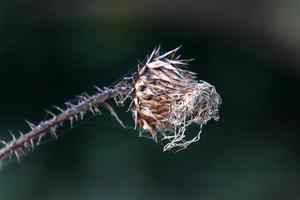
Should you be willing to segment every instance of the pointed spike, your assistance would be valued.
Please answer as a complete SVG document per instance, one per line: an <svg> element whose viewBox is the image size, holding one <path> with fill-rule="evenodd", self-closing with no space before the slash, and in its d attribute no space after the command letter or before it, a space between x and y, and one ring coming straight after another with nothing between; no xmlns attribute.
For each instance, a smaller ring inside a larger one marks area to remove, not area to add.
<svg viewBox="0 0 300 200"><path fill-rule="evenodd" d="M84 92L84 93L81 94L86 98L90 98L91 96L88 94Z"/></svg>
<svg viewBox="0 0 300 200"><path fill-rule="evenodd" d="M33 139L30 139L30 142L32 151L34 151L34 143Z"/></svg>
<svg viewBox="0 0 300 200"><path fill-rule="evenodd" d="M76 97L78 98L78 102L79 104L83 103L86 99L86 97L81 95L77 95Z"/></svg>
<svg viewBox="0 0 300 200"><path fill-rule="evenodd" d="M145 65L142 61L138 60L137 59L138 66L137 64L138 68L138 71L141 71Z"/></svg>
<svg viewBox="0 0 300 200"><path fill-rule="evenodd" d="M95 106L97 105L93 106L93 109L95 113L100 114L101 114L101 112L97 106Z"/></svg>
<svg viewBox="0 0 300 200"><path fill-rule="evenodd" d="M7 142L6 142L2 140L0 140L0 144L1 143L6 146L8 145Z"/></svg>
<svg viewBox="0 0 300 200"><path fill-rule="evenodd" d="M12 141L15 141L16 139L15 135L10 131L9 132L12 138Z"/></svg>
<svg viewBox="0 0 300 200"><path fill-rule="evenodd" d="M145 71L147 67L147 65L145 65L138 71L139 75L142 75Z"/></svg>
<svg viewBox="0 0 300 200"><path fill-rule="evenodd" d="M138 121L138 117L137 110L135 110L134 119L135 124L134 129L135 131L137 129ZM141 131L141 126L140 129Z"/></svg>
<svg viewBox="0 0 300 200"><path fill-rule="evenodd" d="M180 46L172 50L165 53L157 58L157 59L161 59L166 58L171 54L175 53L176 55L177 51L183 46Z"/></svg>
<svg viewBox="0 0 300 200"><path fill-rule="evenodd" d="M74 115L75 121L78 121L78 115L76 114Z"/></svg>
<svg viewBox="0 0 300 200"><path fill-rule="evenodd" d="M25 141L23 146L24 146L25 149L28 149L29 147L29 142L27 141Z"/></svg>
<svg viewBox="0 0 300 200"><path fill-rule="evenodd" d="M27 120L25 120L25 121L32 130L36 128L36 125L31 122Z"/></svg>
<svg viewBox="0 0 300 200"><path fill-rule="evenodd" d="M70 127L72 130L73 126L73 123L74 117L70 117L69 119L70 123Z"/></svg>
<svg viewBox="0 0 300 200"><path fill-rule="evenodd" d="M17 150L15 150L14 153L16 157L18 162L20 162L20 158L19 154Z"/></svg>
<svg viewBox="0 0 300 200"><path fill-rule="evenodd" d="M158 58L160 54L160 50L161 46L160 44L156 47L155 48L154 59Z"/></svg>
<svg viewBox="0 0 300 200"><path fill-rule="evenodd" d="M66 102L65 105L70 108L72 108L74 105L70 102Z"/></svg>
<svg viewBox="0 0 300 200"><path fill-rule="evenodd" d="M19 131L20 136L22 137L24 135L23 132Z"/></svg>
<svg viewBox="0 0 300 200"><path fill-rule="evenodd" d="M28 154L26 154L24 150L23 152L23 149L21 147L17 150L21 153L21 157L22 155L26 156Z"/></svg>
<svg viewBox="0 0 300 200"><path fill-rule="evenodd" d="M94 86L94 87L97 91L102 92L103 92L103 90L95 85Z"/></svg>
<svg viewBox="0 0 300 200"><path fill-rule="evenodd" d="M173 60L179 60L181 57L181 55L179 55Z"/></svg>
<svg viewBox="0 0 300 200"><path fill-rule="evenodd" d="M146 66L147 65L153 60L156 50L156 47L152 52L149 58L147 58Z"/></svg>
<svg viewBox="0 0 300 200"><path fill-rule="evenodd" d="M81 113L80 111L80 119L83 120L84 118L84 114L86 113L82 111Z"/></svg>
<svg viewBox="0 0 300 200"><path fill-rule="evenodd" d="M63 112L65 111L61 108L57 106L51 106L61 112Z"/></svg>
<svg viewBox="0 0 300 200"><path fill-rule="evenodd" d="M167 57L172 60L175 58L177 51L182 47L180 46L178 47L172 51L170 53Z"/></svg>
<svg viewBox="0 0 300 200"><path fill-rule="evenodd" d="M95 113L93 109L93 107L90 107L89 109L92 114L95 115Z"/></svg>
<svg viewBox="0 0 300 200"><path fill-rule="evenodd" d="M177 52L178 50L182 48L183 45L180 45L173 50L173 51Z"/></svg>
<svg viewBox="0 0 300 200"><path fill-rule="evenodd" d="M110 110L111 115L118 121L123 128L125 128L124 124L123 123L119 118L117 114L114 110L113 107L111 107L108 103L104 102L103 105L109 112Z"/></svg>
<svg viewBox="0 0 300 200"><path fill-rule="evenodd" d="M186 59L176 60L177 62L181 62L187 64L190 62L194 61L196 59L194 58L189 58L191 59Z"/></svg>
<svg viewBox="0 0 300 200"><path fill-rule="evenodd" d="M45 112L53 117L54 120L56 117L56 115L52 112L46 109Z"/></svg>
<svg viewBox="0 0 300 200"><path fill-rule="evenodd" d="M54 128L50 129L50 132L52 136L56 139L58 138L57 133L56 135L56 130L57 129Z"/></svg>
<svg viewBox="0 0 300 200"><path fill-rule="evenodd" d="M36 142L36 146L39 146L43 137L43 135L41 135L38 137L38 141Z"/></svg>
<svg viewBox="0 0 300 200"><path fill-rule="evenodd" d="M9 160L11 161L14 154L14 151L12 150L10 151L8 157L9 155Z"/></svg>
<svg viewBox="0 0 300 200"><path fill-rule="evenodd" d="M157 134L151 134L153 139L155 142L156 144L158 141L158 139Z"/></svg>
<svg viewBox="0 0 300 200"><path fill-rule="evenodd" d="M139 137L142 137L143 135L143 130L140 126L139 131ZM136 131L136 128L135 129Z"/></svg>

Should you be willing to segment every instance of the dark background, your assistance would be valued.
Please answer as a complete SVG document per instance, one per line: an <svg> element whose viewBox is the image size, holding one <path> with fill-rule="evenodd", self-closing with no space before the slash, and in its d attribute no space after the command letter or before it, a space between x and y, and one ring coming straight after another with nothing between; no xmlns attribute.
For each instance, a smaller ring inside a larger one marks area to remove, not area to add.
<svg viewBox="0 0 300 200"><path fill-rule="evenodd" d="M43 110L53 105L59 105L84 91L90 91L93 85L108 86L136 65L136 59L143 59L159 43L165 51L184 44L180 52L187 58L196 58L189 68L198 73L199 78L215 85L223 100L219 122L210 122L204 128L201 140L180 153L162 152L162 145L147 139L138 137L138 133L130 128L124 129L108 114L89 119L73 130L63 129L64 134L58 140L47 143L37 148L36 152L22 159L21 163L12 162L0 171L0 200L44 200L152 199L257 200L300 200L300 138L299 134L300 36L300 1L296 0L249 0L161 1L157 0L147 1L136 0L118 1L77 0L71 1L1 0L0 8L0 138L7 138L9 131L28 130L23 119L37 122L45 117ZM129 127L133 126L131 115L124 108L117 111Z"/></svg>

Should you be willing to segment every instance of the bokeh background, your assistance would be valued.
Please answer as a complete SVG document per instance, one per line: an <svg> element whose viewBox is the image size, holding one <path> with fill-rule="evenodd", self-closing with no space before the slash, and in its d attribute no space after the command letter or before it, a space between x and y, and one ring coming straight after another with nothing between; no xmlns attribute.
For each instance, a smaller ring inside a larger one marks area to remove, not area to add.
<svg viewBox="0 0 300 200"><path fill-rule="evenodd" d="M47 1L25 0L1 0L0 8L0 138L8 138L9 131L28 130L23 119L37 122L45 117L44 110L53 105L60 105L76 95L91 89L93 85L108 86L136 65L136 59L143 59L159 43L165 51L184 44L181 53L188 58L196 58L189 68L198 73L199 78L215 85L223 100L219 122L210 122L204 128L202 139L180 153L162 152L163 145L144 138L139 138L137 131L132 130L133 124L130 113L126 113L126 108L117 109L129 128L124 129L108 114L88 119L72 130L65 129L59 140L49 142L37 148L35 153L23 158L22 163L12 162L0 171L0 200L66 200L96 200L100 199L117 200L153 199L255 200L300 200L300 138L299 134L300 72L300 0L189 0L183 1L137 0L113 1L89 0L57 0Z"/></svg>

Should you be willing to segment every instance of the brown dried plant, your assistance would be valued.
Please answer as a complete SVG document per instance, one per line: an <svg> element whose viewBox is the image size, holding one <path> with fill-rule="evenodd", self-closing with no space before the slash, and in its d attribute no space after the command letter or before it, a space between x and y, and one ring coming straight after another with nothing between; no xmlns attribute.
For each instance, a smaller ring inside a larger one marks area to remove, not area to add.
<svg viewBox="0 0 300 200"><path fill-rule="evenodd" d="M102 89L98 88L96 93L92 95L84 94L77 96L75 101L65 103L65 108L54 107L60 113L56 114L47 110L47 113L53 117L43 121L36 125L26 120L31 130L26 133L19 132L19 137L11 133L12 140L8 142L4 141L0 141L4 145L0 150L0 162L2 163L8 158L16 157L19 162L21 156L25 155L29 152L34 150L35 146L39 145L42 139L49 135L54 138L58 137L57 130L69 121L72 127L74 121L83 120L88 112L94 114L101 113L100 108L103 107L109 111L124 128L123 124L114 110L112 106L106 102L113 97L117 106L123 105L126 100L132 100L129 109L132 112L135 124L135 128L139 127L140 136L149 135L156 141L167 141L164 147L164 151L176 148L179 150L186 148L190 144L199 140L203 125L212 118L218 121L218 111L221 103L221 99L214 86L206 82L196 80L196 74L186 69L191 59L180 59L176 54L179 49L179 47L164 54L160 55L160 48L155 48L145 63L139 63L136 71L115 84L111 87ZM200 131L194 136L189 135L190 139L186 139L186 128L192 124L196 124L200 127Z"/></svg>

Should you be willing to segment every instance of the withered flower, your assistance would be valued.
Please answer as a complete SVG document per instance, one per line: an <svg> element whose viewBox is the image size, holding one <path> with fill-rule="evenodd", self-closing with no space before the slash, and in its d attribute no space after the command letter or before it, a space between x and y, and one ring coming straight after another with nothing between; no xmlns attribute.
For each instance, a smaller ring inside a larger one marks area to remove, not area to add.
<svg viewBox="0 0 300 200"><path fill-rule="evenodd" d="M215 87L206 82L196 80L196 74L186 69L191 59L180 59L176 54L179 47L160 56L160 48L156 48L152 53L145 64L141 63L138 66L138 71L133 77L132 90L129 96L132 100L130 107L135 121L135 125L140 127L140 136L149 132L155 141L162 140L166 140L170 141L164 146L164 151L177 147L180 149L184 149L190 144L199 140L202 126L212 119L218 120L218 110L221 103L221 99L218 93L216 92ZM199 124L200 129L199 133L190 140L186 140L186 127L193 123Z"/></svg>
<svg viewBox="0 0 300 200"><path fill-rule="evenodd" d="M30 130L24 133L20 131L17 137L16 133L11 133L12 139L9 141L0 140L0 144L4 145L0 149L0 167L6 159L15 156L18 160L29 152L33 152L35 146L39 146L47 134L55 139L59 136L58 129L63 126L68 120L72 129L72 123L84 119L87 113L97 114L101 113L100 108L106 108L122 126L123 124L112 107L106 102L113 97L118 104L122 103L127 99L131 99L131 103L129 109L132 111L136 127L139 127L141 136L147 134L151 136L155 141L168 141L164 147L164 151L176 148L180 150L185 148L190 144L200 139L202 126L212 119L218 120L218 110L221 103L221 99L214 86L206 82L196 80L196 74L186 69L191 60L181 59L176 54L179 47L160 56L160 49L157 47L147 59L146 63L140 63L137 70L128 77L124 78L112 87L100 89L96 87L97 91L91 95L84 93L78 96L75 100L68 102L62 107L54 106L55 110L47 111L49 117L35 125L27 120ZM196 124L200 127L200 131L195 135L186 131L187 127L192 124Z"/></svg>

